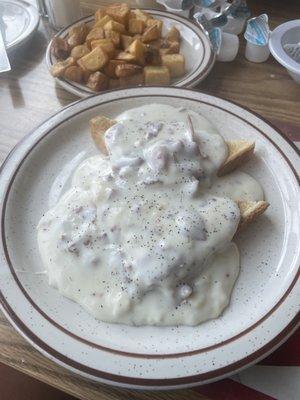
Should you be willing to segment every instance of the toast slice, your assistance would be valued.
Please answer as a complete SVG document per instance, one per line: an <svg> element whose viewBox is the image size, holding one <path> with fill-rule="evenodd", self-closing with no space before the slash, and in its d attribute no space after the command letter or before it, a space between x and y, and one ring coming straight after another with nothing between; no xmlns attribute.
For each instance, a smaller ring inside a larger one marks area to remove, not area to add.
<svg viewBox="0 0 300 400"><path fill-rule="evenodd" d="M256 220L258 216L265 212L269 205L269 203L265 201L238 201L237 203L240 210L240 222L238 227L237 232L245 228L255 220Z"/></svg>
<svg viewBox="0 0 300 400"><path fill-rule="evenodd" d="M226 142L228 149L228 157L220 168L219 167L218 176L222 176L227 174L246 162L252 155L255 147L255 143L253 142L242 140L238 140L234 141L230 141Z"/></svg>
<svg viewBox="0 0 300 400"><path fill-rule="evenodd" d="M109 128L117 123L117 121L108 118L103 116L98 116L91 119L90 122L91 135L96 146L101 152L107 155L108 153L105 143L105 133Z"/></svg>

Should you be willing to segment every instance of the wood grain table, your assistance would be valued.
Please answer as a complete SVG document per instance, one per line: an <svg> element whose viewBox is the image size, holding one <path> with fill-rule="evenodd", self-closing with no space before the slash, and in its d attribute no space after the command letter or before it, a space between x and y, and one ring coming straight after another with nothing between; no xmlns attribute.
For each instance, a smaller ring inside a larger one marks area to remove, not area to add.
<svg viewBox="0 0 300 400"><path fill-rule="evenodd" d="M46 46L52 33L42 20L39 29L29 46L24 49L12 60L12 72L0 74L0 163L4 160L8 153L18 141L46 118L78 98L57 87L47 70L44 59ZM300 140L300 86L295 83L281 66L272 57L264 64L254 64L246 61L244 57L244 41L241 37L240 53L233 63L217 63L210 75L198 88L211 94L223 97L241 104L260 114L282 130L294 140ZM97 399L110 400L125 399L140 400L153 399L166 400L207 398L192 390L160 393L135 392L112 388L90 382L72 374L50 361L35 350L13 329L0 311L0 361L40 380L48 383L81 399L90 400ZM299 1L253 1L249 2L253 15L266 11L269 15L272 28L289 19L293 19L300 15Z"/></svg>

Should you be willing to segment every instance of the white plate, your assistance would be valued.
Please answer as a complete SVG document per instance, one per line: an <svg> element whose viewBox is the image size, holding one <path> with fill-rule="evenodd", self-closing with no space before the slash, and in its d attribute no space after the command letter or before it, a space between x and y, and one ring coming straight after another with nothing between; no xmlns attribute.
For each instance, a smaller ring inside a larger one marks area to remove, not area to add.
<svg viewBox="0 0 300 400"><path fill-rule="evenodd" d="M36 8L25 1L19 0L1 0L0 5L0 26L3 22L4 29L3 30L3 37L8 53L16 50L25 44L31 37L38 27L40 17Z"/></svg>
<svg viewBox="0 0 300 400"><path fill-rule="evenodd" d="M297 327L300 296L299 273L300 244L299 191L296 172L300 167L299 157L295 148L277 131L259 117L239 106L219 98L186 89L148 87L109 92L74 103L53 116L21 141L4 163L0 178L0 199L2 219L2 233L0 279L1 301L4 312L15 327L38 350L61 365L88 378L120 386L149 389L186 387L219 379L251 364L264 357L287 338ZM270 205L266 213L237 239L241 253L241 272L234 289L230 305L221 317L194 327L129 327L98 322L77 304L61 296L57 290L49 287L45 276L36 273L43 268L37 248L36 226L41 216L48 208L49 196L53 202L69 185L60 178L71 173L81 160L96 152L89 135L88 120L98 114L113 117L126 109L151 102L161 102L177 106L183 106L200 112L215 124L225 138L256 140L256 154L243 168L261 182Z"/></svg>
<svg viewBox="0 0 300 400"><path fill-rule="evenodd" d="M164 11L148 9L146 11L158 19L164 21L163 37L171 26L175 26L180 30L182 39L180 52L185 56L187 73L183 76L172 82L172 86L185 87L194 87L208 75L214 64L215 60L215 55L212 49L210 41L204 30L189 19ZM56 78L57 82L68 91L80 97L87 97L96 93L84 85L73 82L64 78ZM57 37L65 38L70 28L84 22L91 25L94 20L94 15L83 18L57 33ZM56 61L50 51L51 45L50 41L46 53L46 61L49 69Z"/></svg>

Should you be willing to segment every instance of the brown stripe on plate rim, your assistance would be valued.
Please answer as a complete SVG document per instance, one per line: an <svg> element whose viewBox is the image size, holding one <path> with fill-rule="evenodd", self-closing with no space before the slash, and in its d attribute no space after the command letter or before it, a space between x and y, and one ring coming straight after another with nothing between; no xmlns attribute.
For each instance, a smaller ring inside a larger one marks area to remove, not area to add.
<svg viewBox="0 0 300 400"><path fill-rule="evenodd" d="M11 187L18 172L26 158L30 153L38 144L42 140L56 128L65 122L65 119L52 127L41 136L26 153L20 162L9 182L3 204L3 208L1 222L2 238L4 250L8 265L15 281L24 295L33 307L47 320L53 325L69 336L92 347L105 351L120 355L139 358L155 359L174 358L189 356L212 350L225 345L237 339L252 330L259 325L275 311L286 298L296 283L300 274L299 268L291 284L280 300L276 304L269 312L254 324L245 330L234 336L222 342L208 347L187 352L180 353L159 355L155 354L146 354L125 352L105 347L77 336L60 325L43 312L31 298L22 285L18 278L10 259L5 238L5 214L6 206ZM103 102L89 107L82 110L73 115L78 115L86 111L97 107L106 104L119 100L123 100L142 97L165 97L178 98L200 103L206 104L213 107L218 108L240 119L258 131L271 142L276 149L280 152L289 165L299 183L299 178L293 166L289 160L279 147L261 130L243 118L221 107L217 106L212 103L194 99L189 99L185 97L172 95L162 95L156 94L154 95L142 95L128 96ZM278 129L274 128L284 139L290 145L295 149L299 155L299 151ZM172 88L180 91L185 90L198 93L197 91L189 89ZM72 107L73 103L54 115L58 115L65 110ZM29 133L15 148L19 146L30 135ZM52 116L39 126L41 127L47 121L51 120ZM1 171L12 152L5 161L0 170ZM85 100L85 98L76 102L76 104ZM134 88L126 89L126 91L135 90ZM248 109L233 102L232 102L242 108ZM249 113L256 114L249 110ZM110 92L118 91L117 89ZM227 99L226 101L230 103Z"/></svg>
<svg viewBox="0 0 300 400"><path fill-rule="evenodd" d="M236 371L256 362L279 345L283 341L289 337L289 336L297 326L299 322L300 311L278 335L265 345L250 355L238 361L224 367L208 372L191 376L176 378L149 379L143 378L134 378L126 376L113 374L89 367L73 360L55 350L33 333L19 318L10 307L0 291L0 301L5 312L17 327L25 338L34 343L37 348L49 356L74 369L79 372L87 374L97 378L103 379L112 383L122 383L130 385L143 386L147 387L152 386L164 387L165 386L195 384L200 383L207 380L216 379L220 377L234 373Z"/></svg>

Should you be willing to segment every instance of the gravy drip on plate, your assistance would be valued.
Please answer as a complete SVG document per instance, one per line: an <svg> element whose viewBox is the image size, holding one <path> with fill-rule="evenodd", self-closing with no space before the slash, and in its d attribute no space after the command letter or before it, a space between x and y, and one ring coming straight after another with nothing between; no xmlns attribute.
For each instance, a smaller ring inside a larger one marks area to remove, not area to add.
<svg viewBox="0 0 300 400"><path fill-rule="evenodd" d="M218 169L227 157L227 147L223 139L209 121L195 112L161 104L152 104L127 111L115 119L119 122L106 132L105 139L109 156L98 155L84 161L75 172L70 190L65 193L55 206L44 215L38 226L38 242L43 261L47 268L50 284L58 288L61 293L79 303L99 320L134 325L194 325L206 320L218 317L227 305L239 270L239 255L236 245L231 242L239 223L240 215L235 200L262 200L263 194L258 183L245 173L237 172L222 178L215 177Z"/></svg>

